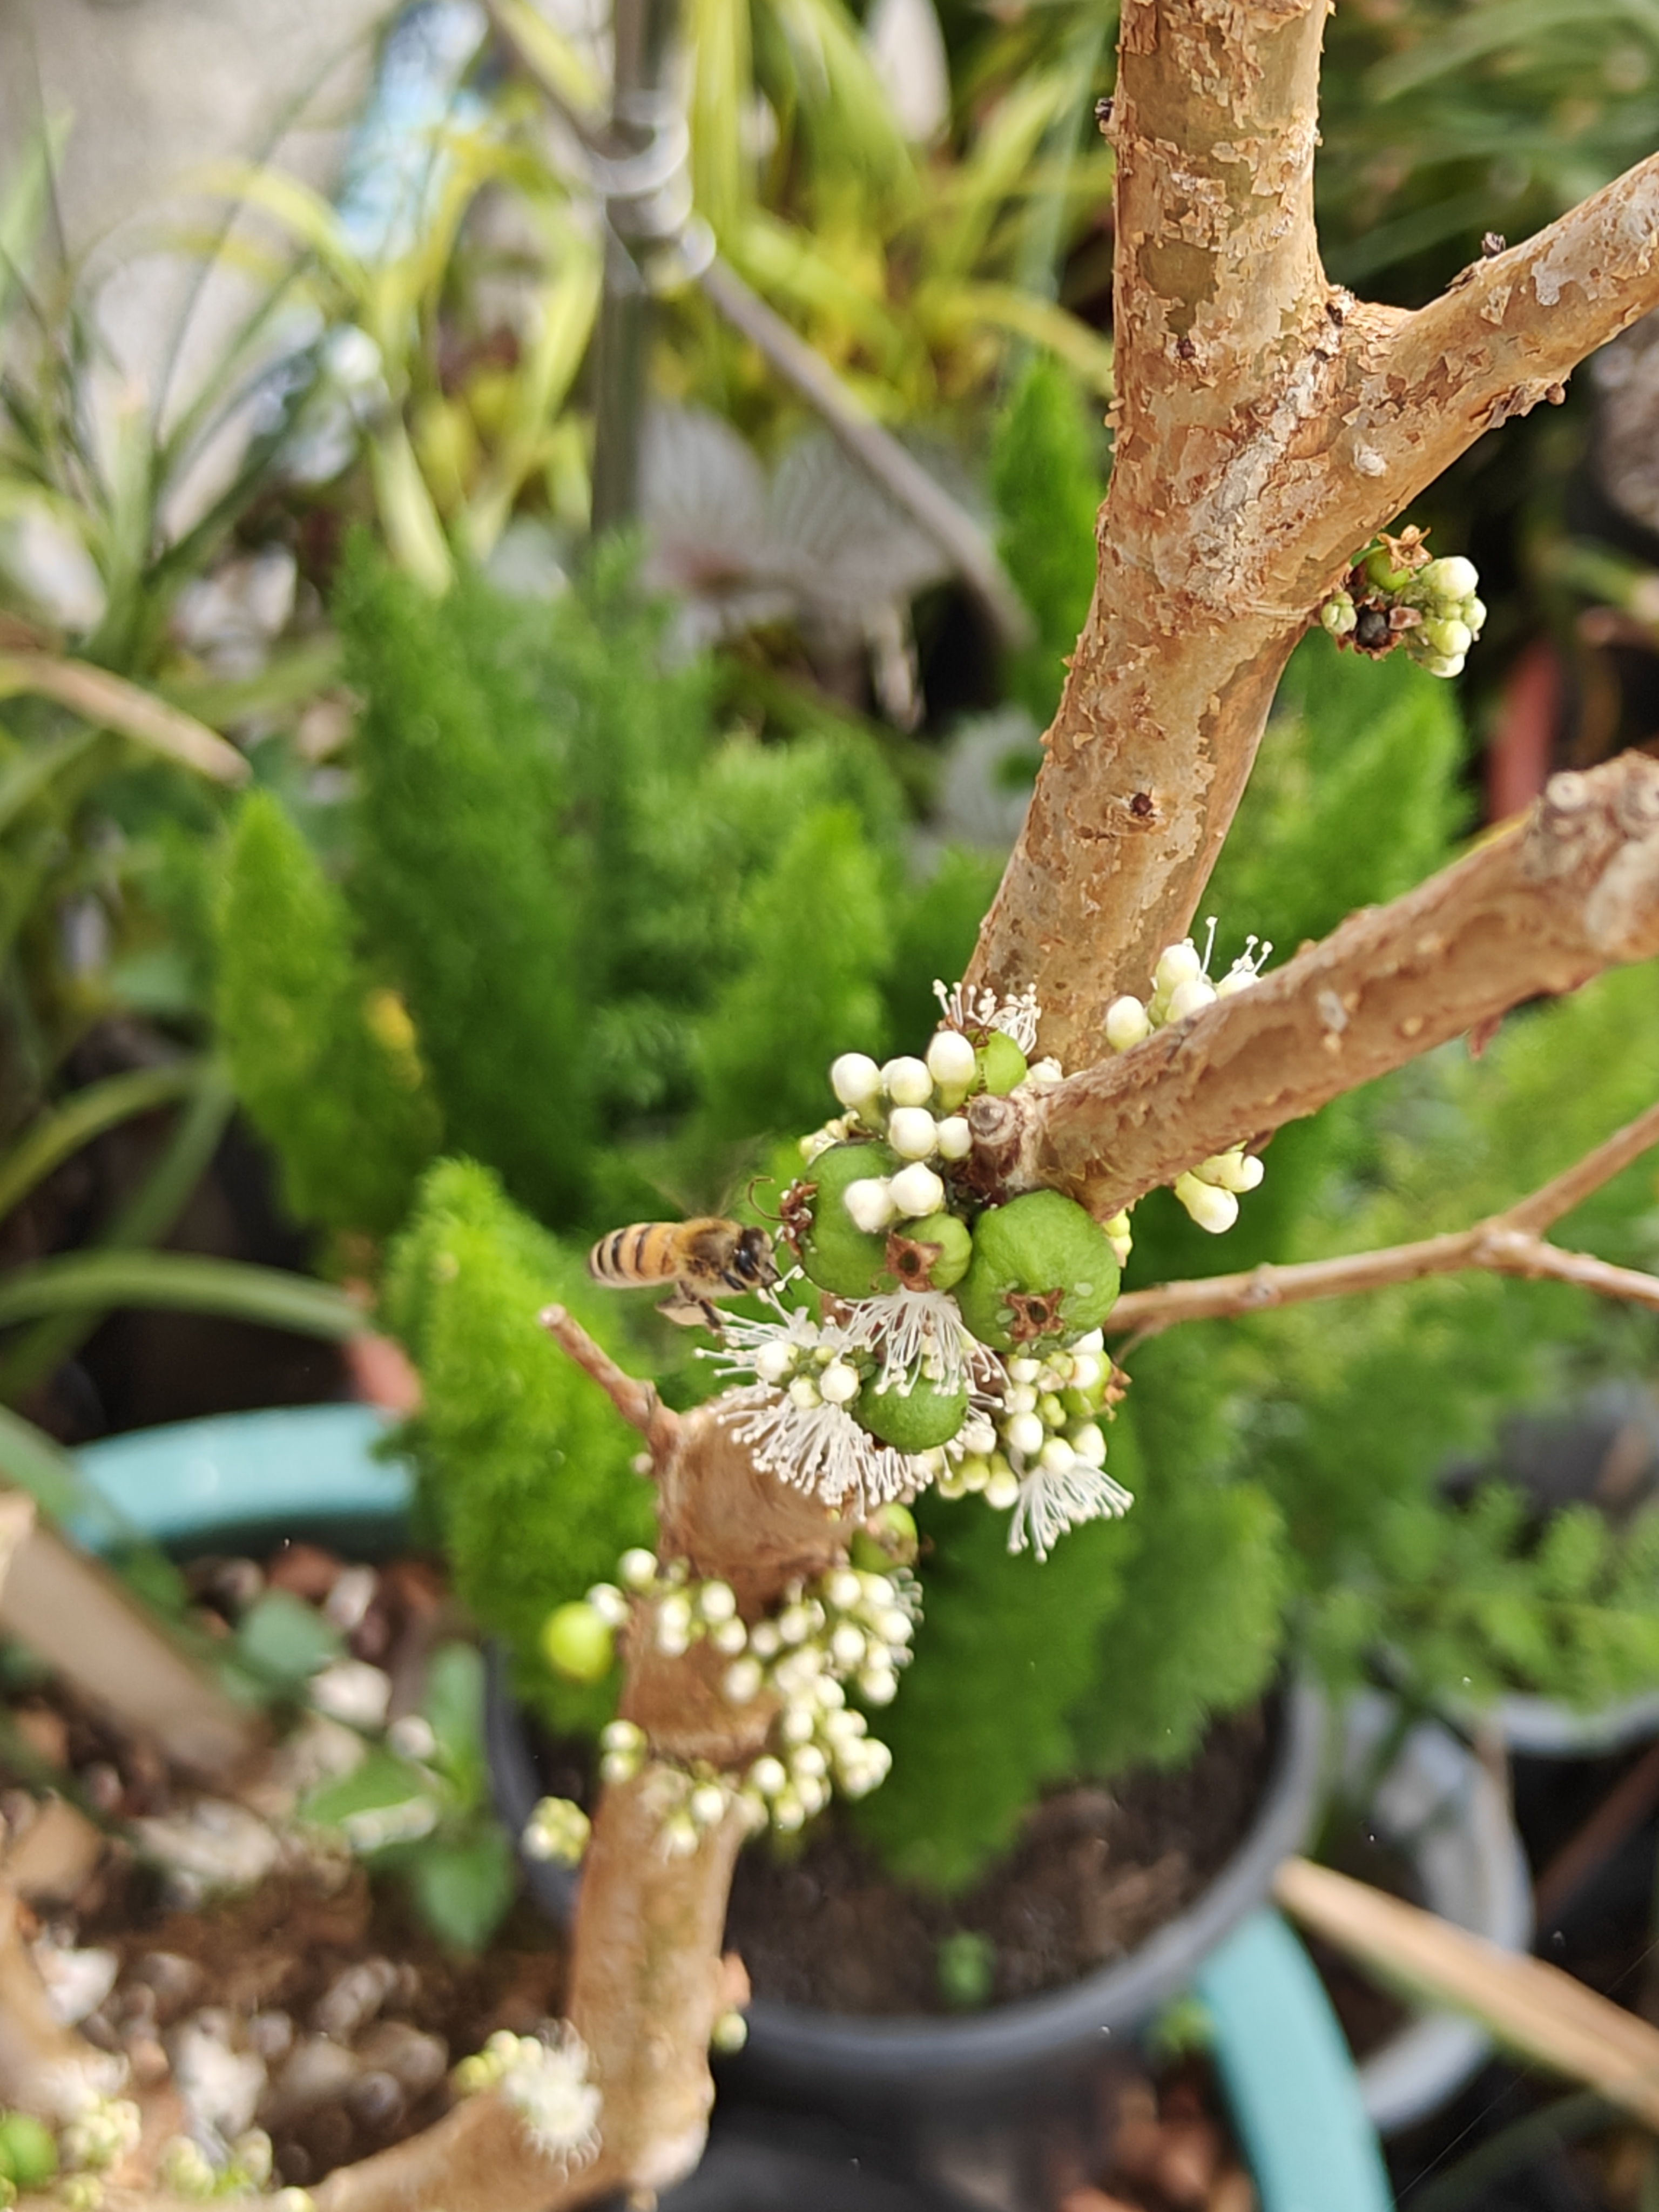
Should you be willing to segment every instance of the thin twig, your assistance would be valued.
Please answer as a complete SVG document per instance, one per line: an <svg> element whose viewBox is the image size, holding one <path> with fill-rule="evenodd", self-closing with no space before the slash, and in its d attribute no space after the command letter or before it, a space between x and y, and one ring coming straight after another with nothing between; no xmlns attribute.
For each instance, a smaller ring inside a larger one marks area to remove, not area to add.
<svg viewBox="0 0 1659 2212"><path fill-rule="evenodd" d="M1548 1243L1536 1231L1565 1214L1659 1141L1659 1105L1653 1106L1540 1189L1468 1230L1363 1253L1286 1266L1265 1265L1234 1274L1177 1282L1130 1293L1118 1300L1107 1327L1143 1339L1182 1322L1234 1316L1316 1299L1349 1295L1474 1268L1530 1279L1553 1278L1605 1296L1659 1309L1659 1278Z"/></svg>
<svg viewBox="0 0 1659 2212"><path fill-rule="evenodd" d="M672 1441L678 1425L678 1416L662 1404L653 1386L626 1374L562 1306L554 1304L543 1310L538 1319L567 1355L604 1389L624 1419L646 1437L654 1453L662 1451Z"/></svg>

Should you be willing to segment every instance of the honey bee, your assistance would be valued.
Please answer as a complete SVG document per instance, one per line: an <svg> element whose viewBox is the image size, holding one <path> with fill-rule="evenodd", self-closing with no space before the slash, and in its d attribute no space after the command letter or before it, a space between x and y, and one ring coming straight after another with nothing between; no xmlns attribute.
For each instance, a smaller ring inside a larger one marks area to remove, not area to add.
<svg viewBox="0 0 1659 2212"><path fill-rule="evenodd" d="M720 1324L712 1300L767 1288L779 1279L767 1231L721 1218L700 1218L680 1223L649 1223L628 1225L608 1234L593 1245L587 1257L588 1273L599 1282L617 1289L672 1284L672 1294L658 1307L668 1318L682 1325L702 1324L717 1332Z"/></svg>

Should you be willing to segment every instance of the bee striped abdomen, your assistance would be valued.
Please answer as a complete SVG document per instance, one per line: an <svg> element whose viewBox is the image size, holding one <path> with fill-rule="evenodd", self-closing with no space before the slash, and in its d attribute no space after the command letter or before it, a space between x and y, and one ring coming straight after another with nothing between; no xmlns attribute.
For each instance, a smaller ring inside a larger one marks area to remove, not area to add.
<svg viewBox="0 0 1659 2212"><path fill-rule="evenodd" d="M658 1223L628 1224L596 1242L588 1256L589 1272L596 1279L617 1286L644 1286L675 1280L684 1266L684 1224Z"/></svg>

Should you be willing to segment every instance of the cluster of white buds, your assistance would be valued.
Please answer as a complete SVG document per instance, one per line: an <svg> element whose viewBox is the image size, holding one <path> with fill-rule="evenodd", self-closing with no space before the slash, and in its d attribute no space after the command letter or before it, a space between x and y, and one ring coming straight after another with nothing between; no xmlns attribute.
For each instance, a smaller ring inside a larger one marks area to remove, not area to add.
<svg viewBox="0 0 1659 2212"><path fill-rule="evenodd" d="M705 1638L727 1656L744 1650L746 1636L732 1589L723 1582L694 1583L682 1561L659 1571L655 1554L642 1547L623 1553L618 1567L619 1583L600 1583L591 1587L582 1599L556 1608L543 1626L543 1653L555 1670L576 1681L600 1680L613 1662L615 1634L628 1622L634 1603L643 1599L654 1607L653 1638L659 1651L676 1657Z"/></svg>
<svg viewBox="0 0 1659 2212"><path fill-rule="evenodd" d="M174 2136L165 2145L159 2164L160 2179L176 2195L196 2202L264 2192L273 2172L273 2151L270 2136L256 2127L238 2136L222 2162L216 2164L194 2139L185 2136ZM273 2201L284 2212L311 2212L312 2200L303 2190L283 2190Z"/></svg>
<svg viewBox="0 0 1659 2212"><path fill-rule="evenodd" d="M1014 1510L1008 1548L1018 1553L1030 1541L1038 1558L1043 1559L1063 1531L1091 1518L1121 1516L1132 1503L1131 1494L1106 1473L1107 1443L1100 1416L1110 1401L1113 1370L1098 1330L1042 1358L1015 1356L1003 1363L1006 1378L1000 1402L988 1413L976 1409L957 1441L942 1453L937 1487L948 1498L978 1493L993 1509Z"/></svg>
<svg viewBox="0 0 1659 2212"><path fill-rule="evenodd" d="M1479 597L1479 576L1473 562L1462 556L1429 559L1420 531L1413 526L1396 535L1387 533L1357 556L1342 586L1323 601L1318 616L1322 627L1340 644L1381 658L1402 643L1410 657L1433 676L1449 678L1462 672L1468 652L1484 625L1487 611Z"/></svg>
<svg viewBox="0 0 1659 2212"><path fill-rule="evenodd" d="M906 1569L876 1573L848 1565L790 1589L778 1614L755 1625L748 1653L727 1669L721 1686L728 1700L741 1706L770 1695L781 1706L772 1733L775 1747L751 1762L739 1785L739 1799L751 1824L793 1832L828 1804L833 1787L854 1798L867 1794L884 1779L891 1761L887 1746L870 1735L865 1715L846 1702L849 1682L866 1703L880 1707L892 1702L920 1613L920 1589Z"/></svg>
<svg viewBox="0 0 1659 2212"><path fill-rule="evenodd" d="M1161 1028L1188 1018L1223 998L1234 995L1255 985L1273 947L1251 935L1244 951L1220 979L1212 983L1208 971L1213 954L1216 920L1209 918L1206 945L1201 955L1190 938L1164 950L1155 966L1153 992L1146 1001L1128 994L1115 1000L1108 1009L1104 1024L1107 1042L1115 1052L1127 1051ZM1197 1225L1213 1233L1222 1233L1237 1221L1239 1196L1258 1187L1264 1175L1262 1162L1239 1146L1205 1161L1176 1179L1173 1192ZM1121 1240L1121 1260L1127 1255L1127 1215L1104 1225L1115 1245Z"/></svg>
<svg viewBox="0 0 1659 2212"><path fill-rule="evenodd" d="M480 2052L460 2061L452 2072L452 2085L462 2097L495 2088L514 2107L532 2142L541 2154L565 2168L586 2163L598 2150L600 2092L589 2079L589 2053L576 2031L566 2022L551 2023L540 2036L520 2036L504 2029L492 2033Z"/></svg>
<svg viewBox="0 0 1659 2212"><path fill-rule="evenodd" d="M138 2105L128 2099L93 2094L64 2125L59 2135L59 2150L64 2164L74 2170L96 2172L108 2170L137 2145L142 2133L142 2117Z"/></svg>
<svg viewBox="0 0 1659 2212"><path fill-rule="evenodd" d="M863 1053L843 1054L832 1065L829 1077L836 1097L848 1110L832 1135L823 1130L804 1141L802 1151L809 1163L828 1143L860 1131L883 1138L904 1164L890 1176L872 1176L852 1183L844 1194L845 1209L859 1229L878 1234L899 1219L920 1219L939 1212L945 1202L945 1185L939 1168L965 1158L973 1146L970 1127L961 1109L975 1082L978 1065L974 1045L965 1035L948 1028L935 1034L925 1060L902 1055L880 1066Z"/></svg>
<svg viewBox="0 0 1659 2212"><path fill-rule="evenodd" d="M574 1867L586 1853L591 1829L588 1815L572 1800L548 1796L538 1802L526 1824L520 1843L526 1854L533 1859Z"/></svg>

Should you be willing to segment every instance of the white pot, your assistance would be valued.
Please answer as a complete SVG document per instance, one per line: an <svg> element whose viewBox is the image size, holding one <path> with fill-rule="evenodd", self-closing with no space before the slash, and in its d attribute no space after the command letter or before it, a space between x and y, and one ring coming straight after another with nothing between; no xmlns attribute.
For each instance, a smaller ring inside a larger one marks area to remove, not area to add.
<svg viewBox="0 0 1659 2212"><path fill-rule="evenodd" d="M1512 1952L1527 1951L1533 1932L1530 1875L1504 1791L1466 1744L1441 1723L1425 1721L1410 1730L1394 1763L1372 1791L1369 1813L1376 1834L1407 1856L1418 1878L1422 1904L1447 1921ZM1364 2110L1381 2133L1393 2132L1427 2118L1475 2074L1491 2050L1490 2038L1473 2022L1452 2013L1425 2010L1370 2054L1358 2069ZM1395 1718L1393 1701L1369 1692L1355 1699L1347 1712L1341 1773L1349 1788L1360 1784Z"/></svg>

